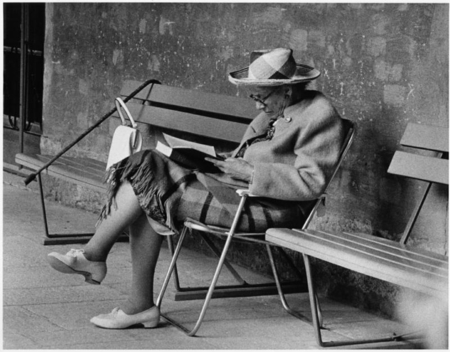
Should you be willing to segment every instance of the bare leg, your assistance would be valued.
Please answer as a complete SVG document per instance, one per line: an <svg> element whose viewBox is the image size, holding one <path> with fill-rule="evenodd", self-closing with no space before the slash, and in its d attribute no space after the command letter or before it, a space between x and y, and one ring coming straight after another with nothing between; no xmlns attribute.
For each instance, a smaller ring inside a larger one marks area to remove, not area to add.
<svg viewBox="0 0 450 352"><path fill-rule="evenodd" d="M153 291L154 274L163 238L162 236L155 232L149 223L144 212L131 226L130 242L132 262L132 281L130 293L127 301L123 302L120 307L126 314L135 314L148 309L154 306Z"/></svg>
<svg viewBox="0 0 450 352"><path fill-rule="evenodd" d="M125 181L120 187L115 197L117 208L112 207L111 212L106 219L101 222L94 235L84 248L86 259L94 261L105 261L112 247L122 232L129 226L130 232L130 245L132 261L132 284L128 300L122 303L120 308L127 314L135 314L150 308L154 306L153 295L153 282L155 269L163 239L163 237L154 231L150 225L146 216L142 210L134 193L130 184Z"/></svg>
<svg viewBox="0 0 450 352"><path fill-rule="evenodd" d="M131 186L128 182L123 182L117 192L115 199L117 206L117 210L113 205L111 208L111 213L100 224L97 228L94 235L86 245L84 249L86 259L93 261L105 261L112 247L120 235L125 229L136 221L143 213L136 196Z"/></svg>

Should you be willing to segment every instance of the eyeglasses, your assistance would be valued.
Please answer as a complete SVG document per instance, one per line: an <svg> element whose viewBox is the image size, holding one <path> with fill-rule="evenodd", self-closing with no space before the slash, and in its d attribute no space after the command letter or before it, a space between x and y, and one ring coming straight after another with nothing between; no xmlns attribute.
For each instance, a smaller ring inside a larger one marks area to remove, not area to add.
<svg viewBox="0 0 450 352"><path fill-rule="evenodd" d="M265 101L277 90L272 90L269 94L262 98L257 95L251 94L248 96L252 99L256 102L257 102L265 106L267 106L266 105Z"/></svg>

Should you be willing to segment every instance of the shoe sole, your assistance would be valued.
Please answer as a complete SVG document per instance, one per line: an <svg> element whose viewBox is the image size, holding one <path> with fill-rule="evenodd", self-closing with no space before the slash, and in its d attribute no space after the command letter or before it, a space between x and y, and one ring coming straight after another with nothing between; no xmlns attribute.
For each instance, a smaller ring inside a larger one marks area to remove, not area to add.
<svg viewBox="0 0 450 352"><path fill-rule="evenodd" d="M96 326L103 329L119 330L142 326L143 324L144 328L150 329L155 328L159 325L160 318L158 317L157 319L153 319L148 321L140 322L135 322L124 324L113 324L109 321L103 322L100 320L93 318L90 322Z"/></svg>
<svg viewBox="0 0 450 352"><path fill-rule="evenodd" d="M115 330L121 330L125 329L142 327L142 326L146 329L153 329L157 327L159 323L159 321L155 323L156 322L150 321L152 322L140 322L129 325L119 326L113 326L115 327L101 325L101 323L98 323L92 322L95 326L102 329Z"/></svg>
<svg viewBox="0 0 450 352"><path fill-rule="evenodd" d="M79 274L84 276L85 278L85 282L96 285L98 285L101 283L91 278L92 274L88 272L75 270L60 260L52 256L48 256L48 260L51 267L56 270L62 273L73 274Z"/></svg>

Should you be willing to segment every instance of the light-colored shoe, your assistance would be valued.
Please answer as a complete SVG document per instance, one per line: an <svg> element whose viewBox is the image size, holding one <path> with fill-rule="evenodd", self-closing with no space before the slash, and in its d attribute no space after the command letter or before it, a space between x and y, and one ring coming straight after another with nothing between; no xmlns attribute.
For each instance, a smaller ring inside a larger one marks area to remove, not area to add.
<svg viewBox="0 0 450 352"><path fill-rule="evenodd" d="M160 312L158 306L153 306L153 307L142 312L132 315L128 315L118 308L114 308L111 313L107 314L102 314L92 318L90 322L96 325L96 326L108 329L124 329L134 325L141 324L148 328L153 328L157 326L159 322L160 316Z"/></svg>
<svg viewBox="0 0 450 352"><path fill-rule="evenodd" d="M51 266L56 270L63 273L74 274L80 274L85 277L85 281L91 284L100 284L106 275L107 269L105 262L90 261L85 258L83 250L75 249L71 249L68 253L62 254L55 252L48 254L48 260Z"/></svg>

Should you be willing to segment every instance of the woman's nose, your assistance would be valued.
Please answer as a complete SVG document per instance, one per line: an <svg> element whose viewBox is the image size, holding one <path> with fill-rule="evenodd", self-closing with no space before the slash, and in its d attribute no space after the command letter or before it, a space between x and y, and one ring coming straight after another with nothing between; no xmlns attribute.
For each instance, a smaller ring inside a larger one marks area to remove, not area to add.
<svg viewBox="0 0 450 352"><path fill-rule="evenodd" d="M256 109L261 110L266 106L262 103L257 101L255 102L256 106Z"/></svg>

